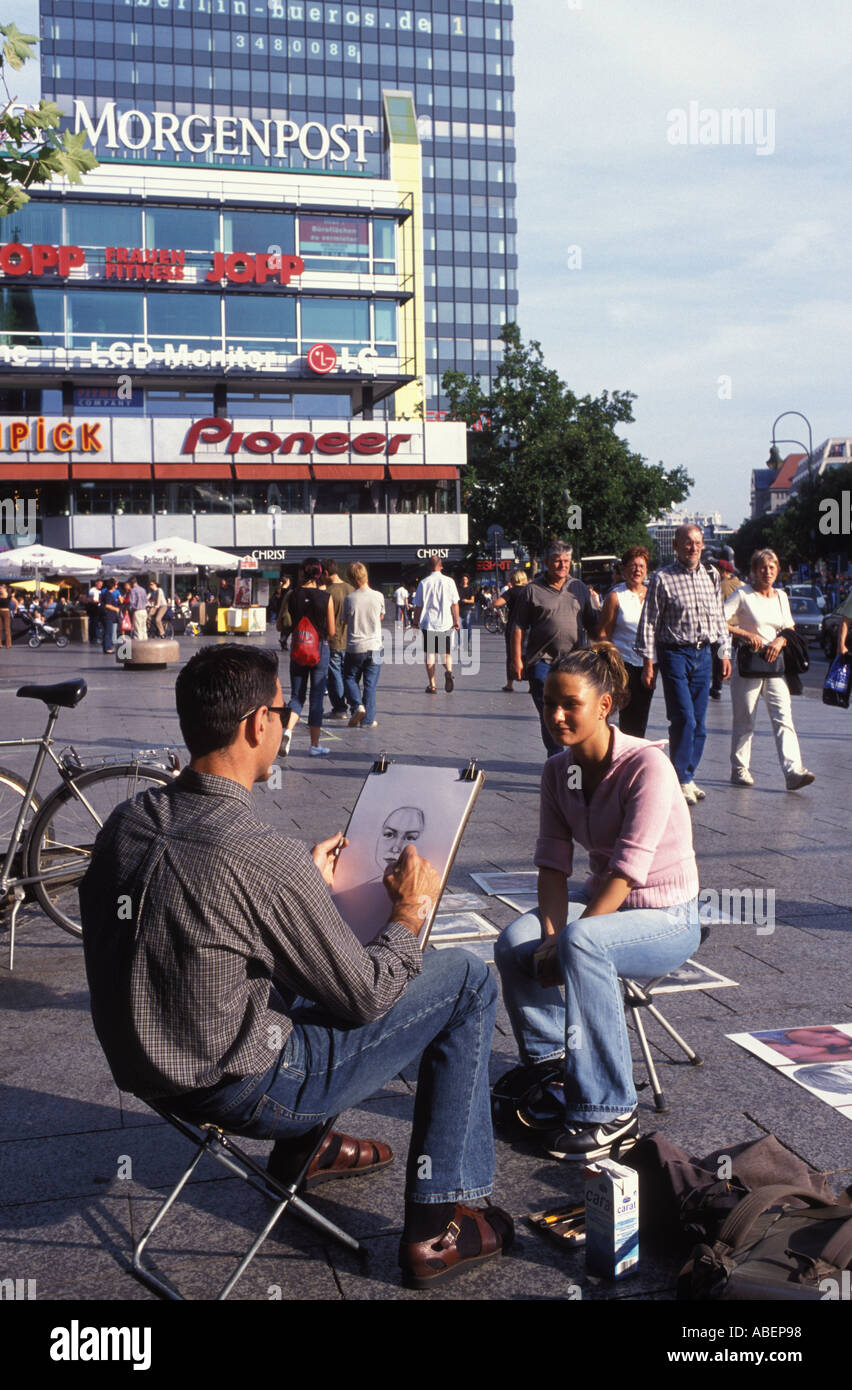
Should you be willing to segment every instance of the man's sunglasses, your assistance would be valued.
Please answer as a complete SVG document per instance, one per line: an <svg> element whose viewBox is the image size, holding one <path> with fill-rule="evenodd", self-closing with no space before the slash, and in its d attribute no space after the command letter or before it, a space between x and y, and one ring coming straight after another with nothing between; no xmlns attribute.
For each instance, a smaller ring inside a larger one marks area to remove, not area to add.
<svg viewBox="0 0 852 1390"><path fill-rule="evenodd" d="M288 712L288 706L272 706L260 705L249 711L240 718L238 722L243 722L259 710L265 707L270 714L278 714L283 724L284 715Z"/></svg>

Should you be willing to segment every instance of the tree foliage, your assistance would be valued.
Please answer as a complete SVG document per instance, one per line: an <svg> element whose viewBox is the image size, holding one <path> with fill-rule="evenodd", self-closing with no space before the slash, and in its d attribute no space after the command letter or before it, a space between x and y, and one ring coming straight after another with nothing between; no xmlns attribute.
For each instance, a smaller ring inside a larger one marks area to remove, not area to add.
<svg viewBox="0 0 852 1390"><path fill-rule="evenodd" d="M468 423L469 459L465 475L465 507L470 517L472 541L483 541L491 523L503 526L507 541L518 541L533 554L540 555L546 541L556 536L572 539L579 554L618 553L629 544L648 542L647 521L686 496L692 481L681 467L666 471L662 464L649 465L615 432L620 424L632 422L633 393L622 391L578 398L545 362L539 342L524 345L516 323L503 328L504 355L490 394L483 393L477 380L458 372L445 373L442 385L450 403L450 417ZM577 508L581 511L581 527L576 530Z"/></svg>
<svg viewBox="0 0 852 1390"><path fill-rule="evenodd" d="M18 70L34 56L33 47L38 41L36 36L21 33L15 24L0 25L0 75L8 103L0 113L0 217L6 217L23 207L30 199L26 189L34 184L47 183L58 173L73 183L79 183L83 172L96 168L97 161L91 150L84 147L84 135L58 131L62 113L56 103L40 101L38 106L11 111L14 98L10 92L7 77L8 70Z"/></svg>
<svg viewBox="0 0 852 1390"><path fill-rule="evenodd" d="M782 510L746 520L732 539L738 567L747 568L753 551L760 548L770 548L776 551L783 566L795 566L801 561L832 560L839 555L848 557L852 549L850 536L832 526L832 512L843 521L843 493L852 493L852 465L827 469L821 476L806 480Z"/></svg>

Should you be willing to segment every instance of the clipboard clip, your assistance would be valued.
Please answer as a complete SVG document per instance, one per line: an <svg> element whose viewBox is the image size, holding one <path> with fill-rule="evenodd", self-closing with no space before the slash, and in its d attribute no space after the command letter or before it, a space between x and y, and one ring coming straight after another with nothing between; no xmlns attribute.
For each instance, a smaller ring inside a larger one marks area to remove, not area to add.
<svg viewBox="0 0 852 1390"><path fill-rule="evenodd" d="M460 780L469 782L477 780L478 774L477 758L471 758L468 763L465 769L463 769L460 775Z"/></svg>
<svg viewBox="0 0 852 1390"><path fill-rule="evenodd" d="M378 774L385 773L393 761L385 751L381 751L378 759L373 763L371 770L372 774Z"/></svg>

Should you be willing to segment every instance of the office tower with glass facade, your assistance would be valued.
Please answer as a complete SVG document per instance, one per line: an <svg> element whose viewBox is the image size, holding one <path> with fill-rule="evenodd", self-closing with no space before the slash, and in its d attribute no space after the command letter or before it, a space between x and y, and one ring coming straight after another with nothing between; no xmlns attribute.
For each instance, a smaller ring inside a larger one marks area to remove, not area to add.
<svg viewBox="0 0 852 1390"><path fill-rule="evenodd" d="M380 4L358 0L124 0L40 0L42 88L94 143L99 160L346 174L353 180L388 175L382 96L390 91L413 94L423 162L424 383L427 411L440 408L440 376L453 368L490 378L501 355L500 328L517 315L512 6L507 0L385 0Z"/></svg>

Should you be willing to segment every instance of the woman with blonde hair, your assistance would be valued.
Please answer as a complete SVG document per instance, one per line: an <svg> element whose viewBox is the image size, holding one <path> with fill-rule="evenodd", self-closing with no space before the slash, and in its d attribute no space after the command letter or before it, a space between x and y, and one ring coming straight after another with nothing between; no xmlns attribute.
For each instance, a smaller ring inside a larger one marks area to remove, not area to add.
<svg viewBox="0 0 852 1390"><path fill-rule="evenodd" d="M512 617L515 606L522 590L528 583L528 577L524 570L515 568L510 577L510 587L505 595L497 598L494 602L494 608L506 608L506 625L504 633L506 648L506 664L507 680L502 690L508 693L514 693L514 663L512 653L512 636L514 629Z"/></svg>
<svg viewBox="0 0 852 1390"><path fill-rule="evenodd" d="M381 624L385 614L383 594L369 588L367 568L357 560L348 566L347 576L354 589L343 601L342 617L347 629L347 639L343 667L344 690L350 711L349 727L377 728L376 711L376 689L381 669L382 651L382 635Z"/></svg>
<svg viewBox="0 0 852 1390"><path fill-rule="evenodd" d="M504 999L525 1070L531 1082L561 1073L563 1089L544 1096L551 1113L538 1112L534 1128L548 1128L544 1148L554 1158L587 1162L630 1149L638 1136L637 1103L619 976L650 979L680 967L699 945L698 882L689 810L664 746L624 734L609 719L627 698L628 676L618 651L610 643L599 643L556 660L544 684L544 717L550 734L563 751L548 759L542 773L539 834L534 860L538 870L538 908L506 928L495 945L495 960L501 975ZM591 875L581 888L570 888L575 842L589 851Z"/></svg>
<svg viewBox="0 0 852 1390"><path fill-rule="evenodd" d="M737 646L731 689L733 720L731 747L731 780L734 785L750 788L755 783L749 767L758 704L762 695L766 704L787 789L796 790L813 783L814 775L803 766L799 744L793 723L790 690L786 680L783 652L788 640L784 633L795 631L789 600L785 590L774 587L780 567L777 555L770 549L760 549L751 556L750 581L732 592L724 604L724 614Z"/></svg>

